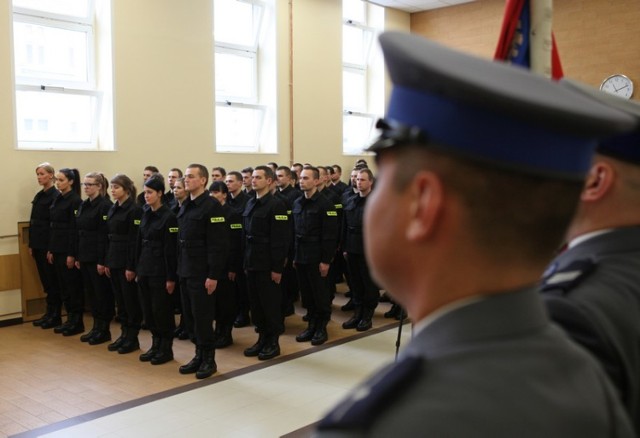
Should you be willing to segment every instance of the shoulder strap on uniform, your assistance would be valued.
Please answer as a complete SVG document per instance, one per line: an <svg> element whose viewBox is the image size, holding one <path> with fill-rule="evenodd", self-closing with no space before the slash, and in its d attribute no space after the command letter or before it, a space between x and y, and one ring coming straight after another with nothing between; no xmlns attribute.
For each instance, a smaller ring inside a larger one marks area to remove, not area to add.
<svg viewBox="0 0 640 438"><path fill-rule="evenodd" d="M544 274L542 284L542 291L558 290L565 293L577 286L581 281L594 271L597 265L592 259L583 259L581 260L576 260L559 270L556 263L551 265Z"/></svg>

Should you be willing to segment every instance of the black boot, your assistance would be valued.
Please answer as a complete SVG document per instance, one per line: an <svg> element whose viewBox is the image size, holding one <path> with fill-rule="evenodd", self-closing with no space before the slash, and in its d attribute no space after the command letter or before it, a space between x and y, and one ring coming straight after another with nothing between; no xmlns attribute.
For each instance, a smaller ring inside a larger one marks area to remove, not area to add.
<svg viewBox="0 0 640 438"><path fill-rule="evenodd" d="M349 301L344 305L341 308L342 311L348 311L355 310L355 303L354 305L353 299L349 299Z"/></svg>
<svg viewBox="0 0 640 438"><path fill-rule="evenodd" d="M112 343L108 345L108 350L111 351L117 351L124 342L127 336L127 334L128 328L124 327L122 327L121 331L121 335Z"/></svg>
<svg viewBox="0 0 640 438"><path fill-rule="evenodd" d="M138 337L139 331L138 329L129 328L127 332L127 336L121 346L117 350L119 354L127 354L135 351L140 348Z"/></svg>
<svg viewBox="0 0 640 438"><path fill-rule="evenodd" d="M300 334L296 336L296 341L299 342L306 342L311 341L316 331L317 323L315 318L310 318L308 322L308 327L302 332Z"/></svg>
<svg viewBox="0 0 640 438"><path fill-rule="evenodd" d="M197 372L202 362L203 354L201 347L196 347L195 354L191 361L186 364L179 367L180 374L191 374Z"/></svg>
<svg viewBox="0 0 640 438"><path fill-rule="evenodd" d="M54 311L54 310L53 306L47 305L47 307L46 311L41 317L37 319L32 322L33 326L39 327L40 326L47 320L51 318Z"/></svg>
<svg viewBox="0 0 640 438"><path fill-rule="evenodd" d="M109 321L102 320L98 320L96 331L94 335L88 342L91 345L98 345L107 342L111 340L110 325Z"/></svg>
<svg viewBox="0 0 640 438"><path fill-rule="evenodd" d="M400 306L398 304L394 303L393 302L391 309L383 314L384 318L396 318L396 316L400 314L401 310Z"/></svg>
<svg viewBox="0 0 640 438"><path fill-rule="evenodd" d="M202 361L199 368L196 373L196 379L203 379L207 378L216 373L217 369L217 365L215 361L215 349L207 349L203 350L202 357Z"/></svg>
<svg viewBox="0 0 640 438"><path fill-rule="evenodd" d="M86 333L81 336L80 337L80 341L83 342L89 342L90 339L96 335L98 324L98 320L94 318L93 321L93 325L91 329Z"/></svg>
<svg viewBox="0 0 640 438"><path fill-rule="evenodd" d="M267 341L262 349L258 354L258 360L266 360L271 359L280 355L280 348L277 335L272 335L267 337Z"/></svg>
<svg viewBox="0 0 640 438"><path fill-rule="evenodd" d="M152 335L152 345L149 350L141 354L140 353L139 359L140 361L145 362L151 361L151 360L158 352L160 348L160 344L161 340L159 336Z"/></svg>
<svg viewBox="0 0 640 438"><path fill-rule="evenodd" d="M364 309L362 313L362 317L358 324L357 325L356 330L360 332L365 331L366 331L372 328L372 320L374 312L374 309Z"/></svg>
<svg viewBox="0 0 640 438"><path fill-rule="evenodd" d="M67 316L67 320L54 328L54 333L58 334L62 334L65 330L71 326L72 322L71 317L72 319L72 314L68 313Z"/></svg>
<svg viewBox="0 0 640 438"><path fill-rule="evenodd" d="M342 326L343 329L353 329L357 327L360 322L361 318L362 320L363 310L361 306L355 308L355 311L352 317L348 320L343 323Z"/></svg>
<svg viewBox="0 0 640 438"><path fill-rule="evenodd" d="M244 350L244 355L247 357L253 357L258 356L260 352L263 348L265 346L266 340L266 336L261 333L260 332L257 342L252 346Z"/></svg>
<svg viewBox="0 0 640 438"><path fill-rule="evenodd" d="M327 323L328 325L328 320L323 320L318 323L315 332L311 340L311 345L321 345L328 340L328 334L326 329Z"/></svg>
<svg viewBox="0 0 640 438"><path fill-rule="evenodd" d="M63 336L71 336L79 334L84 332L83 313L72 313L69 318L71 322L70 326L62 332Z"/></svg>
<svg viewBox="0 0 640 438"><path fill-rule="evenodd" d="M173 336L171 336L161 338L159 348L156 354L151 358L150 363L153 365L158 365L166 363L174 359L172 347L173 341Z"/></svg>
<svg viewBox="0 0 640 438"><path fill-rule="evenodd" d="M43 329L49 329L54 328L61 325L62 323L61 316L61 312L60 308L53 308L52 312L49 318L42 322L40 326Z"/></svg>
<svg viewBox="0 0 640 438"><path fill-rule="evenodd" d="M214 345L215 349L221 349L233 345L232 331L233 325L222 325L220 329L217 333L216 339Z"/></svg>
<svg viewBox="0 0 640 438"><path fill-rule="evenodd" d="M236 318L233 324L234 327L239 328L245 327L250 325L250 317L248 312L241 312Z"/></svg>

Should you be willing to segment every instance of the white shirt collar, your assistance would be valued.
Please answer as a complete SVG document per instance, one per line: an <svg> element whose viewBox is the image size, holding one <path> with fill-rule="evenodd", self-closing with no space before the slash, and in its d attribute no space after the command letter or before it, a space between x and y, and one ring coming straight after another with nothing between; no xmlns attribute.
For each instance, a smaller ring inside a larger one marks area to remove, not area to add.
<svg viewBox="0 0 640 438"><path fill-rule="evenodd" d="M591 232L581 235L571 240L568 244L567 248L569 249L574 247L584 242L600 235L608 233L615 230L612 228L607 228L609 229L604 229Z"/></svg>

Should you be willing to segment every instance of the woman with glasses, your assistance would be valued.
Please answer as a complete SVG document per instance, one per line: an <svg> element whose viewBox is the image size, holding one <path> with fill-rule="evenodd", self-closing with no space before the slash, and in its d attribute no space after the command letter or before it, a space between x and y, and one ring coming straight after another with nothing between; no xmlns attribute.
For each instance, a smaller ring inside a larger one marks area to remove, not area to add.
<svg viewBox="0 0 640 438"><path fill-rule="evenodd" d="M136 240L142 212L141 207L136 204L136 189L132 180L124 174L117 174L111 180L111 195L114 202L109 211L107 217L108 241L105 258L105 274L110 278L117 306L118 315L121 325L121 335L107 347L109 351L116 351L120 354L130 353L139 349L138 335L140 330L142 319L142 313L137 286L135 282L136 273L135 252Z"/></svg>
<svg viewBox="0 0 640 438"><path fill-rule="evenodd" d="M90 303L93 319L93 326L91 330L80 337L81 342L87 342L91 345L97 345L111 340L110 322L114 315L114 298L109 279L105 276L104 257L104 251L107 241L107 217L112 204L107 195L108 182L102 173L93 172L84 176L83 189L84 193L87 197L81 204L76 216L77 236L77 254L76 265L80 270Z"/></svg>
<svg viewBox="0 0 640 438"><path fill-rule="evenodd" d="M51 204L50 211L50 236L47 257L48 262L53 264L60 287L61 298L67 313L67 321L54 328L54 332L69 336L84 332L83 316L84 306L84 293L81 275L75 264L76 258L76 225L75 216L82 201L80 195L80 177L77 169L63 168L56 173L56 187L60 193Z"/></svg>
<svg viewBox="0 0 640 438"><path fill-rule="evenodd" d="M61 324L61 302L59 286L53 265L47 262L47 251L50 235L50 206L59 193L55 186L55 170L49 163L45 162L37 166L35 170L38 184L43 188L35 196L32 202L29 231L29 253L34 259L42 286L46 296L46 312L42 317L33 321L33 325L46 329L53 328Z"/></svg>

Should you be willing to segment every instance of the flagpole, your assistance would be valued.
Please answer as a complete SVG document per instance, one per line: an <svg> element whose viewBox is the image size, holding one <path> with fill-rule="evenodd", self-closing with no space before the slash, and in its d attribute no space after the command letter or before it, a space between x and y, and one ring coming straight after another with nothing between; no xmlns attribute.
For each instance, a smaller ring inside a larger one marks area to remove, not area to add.
<svg viewBox="0 0 640 438"><path fill-rule="evenodd" d="M546 77L551 78L552 68L551 54L552 52L552 30L553 0L530 0L531 21L530 38L530 51L531 71L544 75Z"/></svg>

